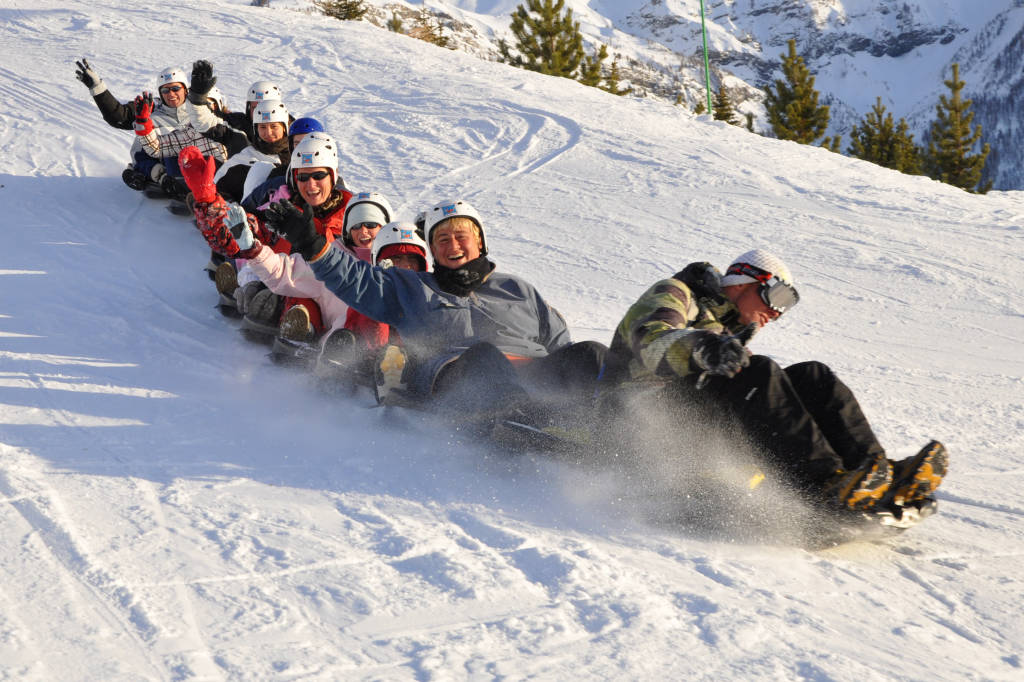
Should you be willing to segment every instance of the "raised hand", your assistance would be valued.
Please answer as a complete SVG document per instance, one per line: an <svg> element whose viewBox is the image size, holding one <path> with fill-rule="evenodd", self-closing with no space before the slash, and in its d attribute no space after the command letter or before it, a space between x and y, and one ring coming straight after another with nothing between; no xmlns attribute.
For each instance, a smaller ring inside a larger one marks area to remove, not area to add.
<svg viewBox="0 0 1024 682"><path fill-rule="evenodd" d="M231 204L224 218L224 223L238 246L239 252L235 255L240 258L250 258L254 256L262 249L262 245L254 236L249 224L249 216L241 205Z"/></svg>
<svg viewBox="0 0 1024 682"><path fill-rule="evenodd" d="M151 120L151 116L154 105L152 94L148 90L135 98L134 103L135 119L134 128L137 135L144 136L153 131L153 126Z"/></svg>
<svg viewBox="0 0 1024 682"><path fill-rule="evenodd" d="M89 64L86 58L82 58L80 61L76 61L76 70L75 77L79 80L91 90L93 90L103 82L97 73Z"/></svg>
<svg viewBox="0 0 1024 682"><path fill-rule="evenodd" d="M317 233L312 212L305 213L286 199L271 204L266 211L265 215L266 221L270 229L288 240L291 245L291 253L297 253L303 256L307 261L311 260L322 251L326 243L326 237Z"/></svg>
<svg viewBox="0 0 1024 682"><path fill-rule="evenodd" d="M214 176L217 170L215 161L212 156L204 158L199 149L193 145L182 150L179 155L179 164L184 178L197 204L213 202L217 197L217 190L214 180Z"/></svg>
<svg viewBox="0 0 1024 682"><path fill-rule="evenodd" d="M213 74L213 66L208 60L197 60L193 64L189 88L189 99L195 104L205 103L207 95L216 83L217 79Z"/></svg>

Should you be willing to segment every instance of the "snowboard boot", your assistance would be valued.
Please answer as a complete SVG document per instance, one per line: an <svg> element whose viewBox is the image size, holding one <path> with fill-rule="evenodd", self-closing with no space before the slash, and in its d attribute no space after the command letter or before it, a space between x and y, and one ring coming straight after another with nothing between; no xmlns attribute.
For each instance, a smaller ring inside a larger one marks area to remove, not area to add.
<svg viewBox="0 0 1024 682"><path fill-rule="evenodd" d="M216 271L220 264L226 261L226 257L216 252L211 251L210 261L203 267L212 281L216 281L215 276Z"/></svg>
<svg viewBox="0 0 1024 682"><path fill-rule="evenodd" d="M927 443L915 456L893 463L893 482L890 496L894 504L902 506L930 497L940 485L947 471L948 465L948 453L942 443L933 440Z"/></svg>
<svg viewBox="0 0 1024 682"><path fill-rule="evenodd" d="M184 180L166 174L159 181L160 187L167 196L171 198L183 201L189 190Z"/></svg>
<svg viewBox="0 0 1024 682"><path fill-rule="evenodd" d="M382 405L399 403L397 396L405 386L402 380L402 376L406 363L406 356L401 347L393 345L387 345L379 357L375 367L375 376L374 389L377 402Z"/></svg>
<svg viewBox="0 0 1024 682"><path fill-rule="evenodd" d="M309 312L305 305L297 304L286 311L281 321L279 328L279 336L288 340L302 342L308 342L314 338L315 331L311 324Z"/></svg>
<svg viewBox="0 0 1024 682"><path fill-rule="evenodd" d="M234 293L238 286L237 272L234 265L229 261L224 261L217 266L214 272L214 280L218 293L229 298L233 298Z"/></svg>
<svg viewBox="0 0 1024 682"><path fill-rule="evenodd" d="M874 459L865 461L860 467L851 471L840 471L827 481L822 492L827 503L837 503L840 508L856 511L871 510L884 499L891 488L893 479L892 465L883 455Z"/></svg>
<svg viewBox="0 0 1024 682"><path fill-rule="evenodd" d="M132 167L127 167L122 174L122 179L125 184L132 189L138 191L143 191L149 183L147 175L136 170Z"/></svg>

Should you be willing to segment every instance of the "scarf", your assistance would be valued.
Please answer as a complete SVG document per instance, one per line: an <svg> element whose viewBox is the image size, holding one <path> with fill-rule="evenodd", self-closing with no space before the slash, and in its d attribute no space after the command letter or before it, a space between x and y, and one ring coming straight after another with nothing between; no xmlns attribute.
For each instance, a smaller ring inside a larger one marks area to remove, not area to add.
<svg viewBox="0 0 1024 682"><path fill-rule="evenodd" d="M455 269L448 268L444 266L435 264L433 274L441 289L446 292L462 297L467 296L481 286L486 278L494 269L496 265L488 261L483 255Z"/></svg>

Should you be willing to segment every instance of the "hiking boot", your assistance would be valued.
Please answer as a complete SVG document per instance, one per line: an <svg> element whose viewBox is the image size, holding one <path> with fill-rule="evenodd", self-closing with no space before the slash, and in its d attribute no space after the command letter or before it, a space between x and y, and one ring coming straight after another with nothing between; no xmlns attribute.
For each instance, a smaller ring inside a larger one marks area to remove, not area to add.
<svg viewBox="0 0 1024 682"><path fill-rule="evenodd" d="M219 293L228 297L233 297L234 292L238 287L237 272L233 264L229 260L219 264L214 273L214 280L216 288Z"/></svg>
<svg viewBox="0 0 1024 682"><path fill-rule="evenodd" d="M266 289L266 286L261 282L257 280L248 282L238 287L233 294L238 311L244 315L248 312L249 308L257 293Z"/></svg>
<svg viewBox="0 0 1024 682"><path fill-rule="evenodd" d="M940 485L947 471L948 465L948 452L942 443L933 440L928 443L915 455L893 464L893 483L891 489L891 498L894 504L902 506L931 496Z"/></svg>
<svg viewBox="0 0 1024 682"><path fill-rule="evenodd" d="M891 487L893 479L891 463L882 455L874 459L865 461L860 467L851 471L840 471L825 483L823 493L826 501L836 503L842 508L857 511L870 509L883 500Z"/></svg>
<svg viewBox="0 0 1024 682"><path fill-rule="evenodd" d="M210 261L204 266L204 270L212 281L216 281L215 276L216 271L220 264L226 261L226 257L214 251L211 251Z"/></svg>
<svg viewBox="0 0 1024 682"><path fill-rule="evenodd" d="M356 338L353 332L347 329L336 329L327 336L323 343L321 351L321 359L327 361L337 364L343 365L350 361L355 346Z"/></svg>
<svg viewBox="0 0 1024 682"><path fill-rule="evenodd" d="M132 189L138 191L144 190L149 182L148 178L145 174L135 170L134 168L128 167L122 172L122 179L125 184Z"/></svg>
<svg viewBox="0 0 1024 682"><path fill-rule="evenodd" d="M303 342L307 342L313 338L315 331L311 325L309 312L305 305L297 304L286 311L281 321L279 328L279 336L287 340Z"/></svg>
<svg viewBox="0 0 1024 682"><path fill-rule="evenodd" d="M284 298L276 294L266 287L254 292L253 296L247 303L245 310L246 316L251 318L255 321L264 324L276 324L280 316L284 302Z"/></svg>
<svg viewBox="0 0 1024 682"><path fill-rule="evenodd" d="M402 348L394 345L387 345L380 355L375 367L375 394L378 404L388 404L394 401L394 394L405 387L402 376L406 363L406 357Z"/></svg>

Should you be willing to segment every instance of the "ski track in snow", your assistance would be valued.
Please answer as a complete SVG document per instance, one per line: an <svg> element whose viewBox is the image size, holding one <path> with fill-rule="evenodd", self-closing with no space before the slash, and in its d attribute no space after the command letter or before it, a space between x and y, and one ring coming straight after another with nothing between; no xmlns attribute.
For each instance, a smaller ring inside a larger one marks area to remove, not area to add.
<svg viewBox="0 0 1024 682"><path fill-rule="evenodd" d="M482 62L371 28L226 0L160 7L40 0L0 9L0 97L32 104L0 111L0 223L7 247L0 266L0 679L753 679L1018 679L1024 659L1024 632L1019 623L1024 504L1024 310L1017 299L1024 202L1017 192L978 197L807 147L770 141L651 102L615 98L581 86ZM166 63L210 58L231 104L238 106L247 83L264 76L282 84L294 114L318 116L341 141L341 171L350 189L383 191L405 218L445 196L467 197L486 216L492 255L503 269L526 276L563 312L576 338L607 341L623 310L650 284L698 258L722 266L752 242L783 252L802 288L801 307L756 338L757 349L787 363L815 357L829 363L853 386L892 457L910 456L928 436L945 439L954 456L938 516L895 540L811 552L772 540L685 532L654 521L680 468L667 452L635 480L538 456L509 459L400 409L368 409L366 396L326 397L304 375L275 366L214 309L215 292L201 269L208 252L192 225L120 185L130 133L105 127L73 70L86 55L118 98L129 99Z"/></svg>

